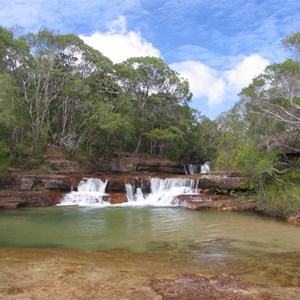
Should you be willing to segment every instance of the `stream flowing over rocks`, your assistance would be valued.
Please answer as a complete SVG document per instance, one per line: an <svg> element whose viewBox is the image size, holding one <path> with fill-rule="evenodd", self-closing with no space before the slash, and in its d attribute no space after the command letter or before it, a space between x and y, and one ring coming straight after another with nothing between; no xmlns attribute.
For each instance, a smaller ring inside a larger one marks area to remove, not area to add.
<svg viewBox="0 0 300 300"><path fill-rule="evenodd" d="M89 203L83 201L81 204L85 205L101 203L110 205L126 203L149 199L154 193L161 199L165 196L165 202L161 204L181 205L191 209L253 210L254 206L253 202L240 197L231 197L227 195L216 195L211 191L220 190L228 192L242 190L245 178L237 173L213 173L209 174L183 175L162 175L158 176L140 175L136 176L130 175L120 175L98 176L85 177L79 174L63 175L58 174L44 175L28 175L24 174L18 175L4 175L0 176L0 208L9 208L43 206L50 206L60 204L62 200L72 196L82 199L84 193L89 193L90 197ZM76 204L76 200L74 200L71 204ZM66 200L64 204L68 204Z"/></svg>

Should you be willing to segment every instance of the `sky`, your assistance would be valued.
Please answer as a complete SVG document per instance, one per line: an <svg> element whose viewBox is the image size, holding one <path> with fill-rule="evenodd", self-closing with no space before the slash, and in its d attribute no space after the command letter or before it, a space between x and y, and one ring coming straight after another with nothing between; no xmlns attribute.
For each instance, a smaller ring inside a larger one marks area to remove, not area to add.
<svg viewBox="0 0 300 300"><path fill-rule="evenodd" d="M250 84L252 79L263 71L268 64L281 62L291 55L280 44L281 39L300 30L300 1L296 0L186 0L87 0L0 0L0 25L9 28L20 26L24 32L36 32L43 26L63 34L70 33L79 35L85 43L97 49L116 63L121 62L130 57L143 56L155 56L161 58L182 77L188 79L193 96L191 106L210 118L214 119L223 112L228 111L239 99L238 94L242 88Z"/></svg>

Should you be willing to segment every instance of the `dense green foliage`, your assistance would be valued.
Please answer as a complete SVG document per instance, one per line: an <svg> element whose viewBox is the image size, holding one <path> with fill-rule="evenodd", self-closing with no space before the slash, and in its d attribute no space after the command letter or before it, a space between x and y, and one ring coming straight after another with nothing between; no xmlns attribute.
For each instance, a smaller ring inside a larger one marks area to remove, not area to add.
<svg viewBox="0 0 300 300"><path fill-rule="evenodd" d="M213 122L188 105L192 97L187 80L183 79L160 58L150 57L131 58L119 64L114 64L99 52L85 44L78 36L70 34L62 35L43 28L36 34L31 33L16 37L13 31L0 27L0 170L4 170L15 160L23 162L29 156L37 162L37 168L43 166L41 155L49 145L56 144L68 152L82 154L89 159L110 158L118 151L122 151L156 155L179 162L202 163L208 160L213 160L214 169L225 171L240 171L248 177L247 185L257 194L259 207L277 215L285 215L300 210L299 170L300 130L300 32L296 33L283 39L282 44L291 51L293 57L281 63L269 65L262 74L253 79L251 84L240 92L240 101L228 112L222 114Z"/></svg>
<svg viewBox="0 0 300 300"><path fill-rule="evenodd" d="M258 200L259 207L270 214L281 216L286 216L293 212L300 212L300 180L299 176L300 160L299 156L300 150L300 64L299 60L288 59L282 63L269 65L262 74L253 79L251 84L243 89L240 94L241 99L230 111L221 115L218 119L219 127L222 133L222 137L215 162L215 167L220 170L234 170L243 172L249 179L247 183L254 190ZM299 32L284 39L283 44L299 57L300 42Z"/></svg>
<svg viewBox="0 0 300 300"><path fill-rule="evenodd" d="M115 65L98 51L86 45L78 36L70 34L61 35L44 28L35 34L31 33L16 38L13 32L0 26L0 105L1 151L0 160L4 168L15 158L29 156L37 158L42 154L49 144L56 144L68 151L78 152L93 160L103 157L108 159L117 151L124 151L160 155L161 157L183 162L194 161L200 163L212 158L216 149L216 141L205 132L212 132L215 127L208 119L203 117L188 104L192 97L188 82L182 78L161 59L153 57L131 58L124 62Z"/></svg>

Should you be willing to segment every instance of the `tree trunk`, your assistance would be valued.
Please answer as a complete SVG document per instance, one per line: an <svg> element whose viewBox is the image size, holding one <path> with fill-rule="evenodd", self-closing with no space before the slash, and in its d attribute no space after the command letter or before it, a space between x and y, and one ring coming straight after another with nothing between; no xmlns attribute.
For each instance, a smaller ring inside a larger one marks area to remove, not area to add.
<svg viewBox="0 0 300 300"><path fill-rule="evenodd" d="M142 135L142 133L140 133L137 145L135 151L135 153L138 153L140 149L141 145Z"/></svg>

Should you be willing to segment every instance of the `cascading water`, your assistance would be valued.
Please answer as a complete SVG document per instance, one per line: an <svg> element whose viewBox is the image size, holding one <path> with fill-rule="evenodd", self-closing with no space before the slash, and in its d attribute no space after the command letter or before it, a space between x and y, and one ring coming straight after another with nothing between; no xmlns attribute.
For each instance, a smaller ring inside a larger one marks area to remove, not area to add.
<svg viewBox="0 0 300 300"><path fill-rule="evenodd" d="M143 195L141 188L137 188L135 193L133 192L133 188L131 184L126 185L126 194L128 202L123 205L138 206L144 205L151 206L175 206L184 205L184 200L183 202L178 199L178 195L189 194L194 194L197 186L197 182L192 179L178 178L168 178L164 179L158 178L151 178L150 182L151 186L151 191L148 195Z"/></svg>
<svg viewBox="0 0 300 300"><path fill-rule="evenodd" d="M200 169L201 167L200 165L190 164L186 164L188 165L184 165L185 174L188 175L192 175L200 173Z"/></svg>
<svg viewBox="0 0 300 300"><path fill-rule="evenodd" d="M164 179L156 178L151 178L151 192L148 196L147 200L151 203L152 202L157 203L161 205L180 205L180 200L176 197L183 194L194 194L196 186L196 181L192 179L178 178L168 178Z"/></svg>
<svg viewBox="0 0 300 300"><path fill-rule="evenodd" d="M102 200L103 196L106 195L105 191L108 180L103 181L99 179L95 178L84 178L80 183L77 191L74 191L64 196L59 205L64 206L76 205L79 206L98 206L109 205L109 203Z"/></svg>
<svg viewBox="0 0 300 300"><path fill-rule="evenodd" d="M191 175L203 173L208 173L210 170L210 162L205 162L204 164L200 165L190 164L184 165L184 170L186 175Z"/></svg>
<svg viewBox="0 0 300 300"><path fill-rule="evenodd" d="M194 194L197 187L197 181L192 179L184 178L168 178L164 179L158 178L150 178L151 192L148 194L143 194L142 189L138 187L136 188L130 184L125 184L126 191L126 195L128 202L122 204L118 204L118 206L181 206L185 205L185 201L179 201L178 196L185 194ZM72 192L64 196L59 205L67 206L71 205L84 206L111 206L109 202L103 200L103 198L108 180L102 182L100 179L90 178L80 182L77 192Z"/></svg>
<svg viewBox="0 0 300 300"><path fill-rule="evenodd" d="M202 165L201 166L201 173L208 173L210 170L210 162L206 162Z"/></svg>

